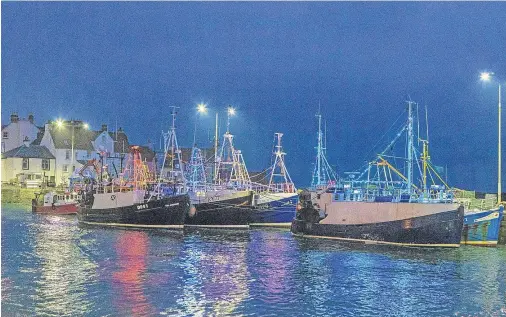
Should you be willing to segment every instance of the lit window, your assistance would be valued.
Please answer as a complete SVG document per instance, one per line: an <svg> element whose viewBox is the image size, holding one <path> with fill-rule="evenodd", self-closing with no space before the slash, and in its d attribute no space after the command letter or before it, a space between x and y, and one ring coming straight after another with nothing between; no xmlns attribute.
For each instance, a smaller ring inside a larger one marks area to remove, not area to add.
<svg viewBox="0 0 506 317"><path fill-rule="evenodd" d="M23 158L22 163L22 169L24 170L28 170L29 168L29 158Z"/></svg>
<svg viewBox="0 0 506 317"><path fill-rule="evenodd" d="M48 159L42 159L42 170L50 170L50 160Z"/></svg>
<svg viewBox="0 0 506 317"><path fill-rule="evenodd" d="M66 150L65 155L65 159L68 160L70 159L71 155L71 151L70 150Z"/></svg>
<svg viewBox="0 0 506 317"><path fill-rule="evenodd" d="M8 139L8 132L3 132L3 134L2 134L4 139Z"/></svg>

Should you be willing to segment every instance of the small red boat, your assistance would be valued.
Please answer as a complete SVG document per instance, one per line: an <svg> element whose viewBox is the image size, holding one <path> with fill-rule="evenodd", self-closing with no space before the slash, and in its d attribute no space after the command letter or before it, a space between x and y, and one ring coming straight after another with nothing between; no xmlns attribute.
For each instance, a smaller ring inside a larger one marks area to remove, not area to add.
<svg viewBox="0 0 506 317"><path fill-rule="evenodd" d="M32 199L32 212L48 214L77 214L77 205L81 196L75 192L71 193L63 193L49 192L43 196L43 200L41 202L40 199L41 193L35 193L35 199Z"/></svg>

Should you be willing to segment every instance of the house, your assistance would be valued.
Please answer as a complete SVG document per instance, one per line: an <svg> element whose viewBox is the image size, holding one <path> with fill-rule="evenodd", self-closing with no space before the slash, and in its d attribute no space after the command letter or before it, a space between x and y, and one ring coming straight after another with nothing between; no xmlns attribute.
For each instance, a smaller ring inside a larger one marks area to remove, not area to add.
<svg viewBox="0 0 506 317"><path fill-rule="evenodd" d="M47 147L39 145L31 145L29 139L25 136L24 144L7 152L2 153L2 183L8 183L19 184L28 187L39 187L42 183L51 184L55 184L55 156L49 151Z"/></svg>
<svg viewBox="0 0 506 317"><path fill-rule="evenodd" d="M89 130L86 124L79 120L69 120L58 124L50 121L45 126L43 135L37 143L48 148L55 158L55 164L56 168L55 172L56 182L59 185L67 185L72 174L77 174L82 167L86 164L88 160L94 159L101 160L103 166L109 174L114 175L120 171L125 163L124 160L130 149L127 136L121 128L114 132L110 132L105 124L97 131Z"/></svg>
<svg viewBox="0 0 506 317"><path fill-rule="evenodd" d="M2 127L2 136L1 151L2 153L6 152L23 145L23 141L27 138L30 140L35 140L40 130L41 129L34 124L34 118L33 114L29 114L27 119L22 118L20 119L16 112L10 115L10 123Z"/></svg>

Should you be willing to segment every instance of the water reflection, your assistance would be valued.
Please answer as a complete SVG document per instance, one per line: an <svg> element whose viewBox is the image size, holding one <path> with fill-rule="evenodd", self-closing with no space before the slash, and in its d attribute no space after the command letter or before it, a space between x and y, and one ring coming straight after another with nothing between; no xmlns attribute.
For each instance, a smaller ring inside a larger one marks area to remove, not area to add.
<svg viewBox="0 0 506 317"><path fill-rule="evenodd" d="M266 230L237 231L189 230L177 235L167 231L105 229L100 227L78 228L74 217L40 216L21 210L6 210L2 207L2 315L53 316L148 316L152 315L185 316L251 315L346 316L506 316L506 248L487 248L465 247L449 250L395 248L338 243L334 241L294 238L288 231Z"/></svg>
<svg viewBox="0 0 506 317"><path fill-rule="evenodd" d="M117 296L114 297L114 304L123 315L130 316L146 316L154 314L153 308L144 294L146 276L147 258L149 243L147 234L142 231L131 231L128 230L119 232L114 245L117 257L116 259L118 270L112 274L113 287Z"/></svg>
<svg viewBox="0 0 506 317"><path fill-rule="evenodd" d="M39 216L39 222L33 225L32 229L35 233L34 242L34 253L40 259L38 266L40 273L40 278L36 281L35 308L36 315L80 315L93 310L93 303L87 295L87 287L96 277L96 264L82 254L79 245L79 238L80 232L73 217L55 216Z"/></svg>
<svg viewBox="0 0 506 317"><path fill-rule="evenodd" d="M176 311L169 308L163 313L174 315L185 316L189 315L196 316L242 315L239 309L242 302L249 296L248 281L248 273L246 261L246 251L250 233L246 231L190 230L185 239L185 246L182 256L182 264L185 276L183 295L178 301L180 309Z"/></svg>
<svg viewBox="0 0 506 317"><path fill-rule="evenodd" d="M291 309L290 304L297 300L294 291L293 278L294 262L291 257L294 251L294 247L287 235L280 235L280 231L268 230L253 230L251 241L248 246L248 267L255 279L254 287L260 301L265 305L275 305L279 308Z"/></svg>

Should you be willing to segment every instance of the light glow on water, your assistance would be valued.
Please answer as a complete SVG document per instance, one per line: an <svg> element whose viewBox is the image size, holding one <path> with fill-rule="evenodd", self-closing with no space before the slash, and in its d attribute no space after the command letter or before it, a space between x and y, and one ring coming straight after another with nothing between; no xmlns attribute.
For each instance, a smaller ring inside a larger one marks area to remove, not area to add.
<svg viewBox="0 0 506 317"><path fill-rule="evenodd" d="M456 249L413 249L340 244L333 241L294 238L287 230L188 230L181 232L79 227L74 216L41 216L13 206L2 206L2 314L80 316L208 316L212 315L345 316L506 316L506 247L486 248L466 246Z"/></svg>

